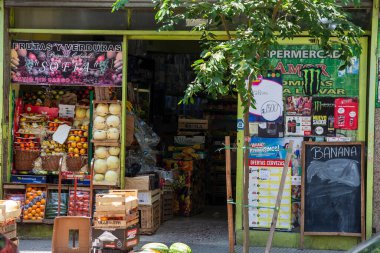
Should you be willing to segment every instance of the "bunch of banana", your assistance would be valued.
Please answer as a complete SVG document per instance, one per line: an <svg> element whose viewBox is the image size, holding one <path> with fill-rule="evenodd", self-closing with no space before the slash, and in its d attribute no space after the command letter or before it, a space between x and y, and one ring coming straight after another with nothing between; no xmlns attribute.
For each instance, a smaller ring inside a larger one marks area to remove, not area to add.
<svg viewBox="0 0 380 253"><path fill-rule="evenodd" d="M187 148L182 149L182 153L174 155L174 159L191 160L196 159L196 160L200 159L200 157L193 148L189 147L185 147Z"/></svg>
<svg viewBox="0 0 380 253"><path fill-rule="evenodd" d="M191 146L178 147L174 146L170 146L168 147L168 151L172 152L175 151L182 151L190 148L193 149L199 150L204 148L204 146L200 144L195 144Z"/></svg>
<svg viewBox="0 0 380 253"><path fill-rule="evenodd" d="M133 106L131 102L127 101L126 104L126 105L128 112L132 112L133 110Z"/></svg>
<svg viewBox="0 0 380 253"><path fill-rule="evenodd" d="M20 63L19 62L18 54L16 50L14 49L12 49L11 52L11 69L12 71L10 72L14 73L15 69L16 71Z"/></svg>

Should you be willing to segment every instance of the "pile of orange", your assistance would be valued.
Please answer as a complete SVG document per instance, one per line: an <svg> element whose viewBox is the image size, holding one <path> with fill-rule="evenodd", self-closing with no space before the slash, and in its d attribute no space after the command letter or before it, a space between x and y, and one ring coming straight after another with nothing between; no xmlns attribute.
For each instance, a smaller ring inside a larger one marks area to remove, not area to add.
<svg viewBox="0 0 380 253"><path fill-rule="evenodd" d="M68 156L73 157L79 157L82 155L87 155L88 143L88 131L82 130L71 130L68 139Z"/></svg>
<svg viewBox="0 0 380 253"><path fill-rule="evenodd" d="M44 217L45 208L46 200L46 193L44 189L45 188L35 187L27 187L26 192L25 199L25 203L23 209L23 219L26 220L42 220Z"/></svg>

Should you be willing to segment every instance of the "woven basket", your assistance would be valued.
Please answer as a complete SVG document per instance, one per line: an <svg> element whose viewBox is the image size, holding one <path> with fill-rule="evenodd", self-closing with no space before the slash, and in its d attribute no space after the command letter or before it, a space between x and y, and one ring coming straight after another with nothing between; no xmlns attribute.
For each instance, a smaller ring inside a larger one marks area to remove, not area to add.
<svg viewBox="0 0 380 253"><path fill-rule="evenodd" d="M40 151L36 150L20 150L16 149L15 151L14 164L14 168L15 170L24 171L28 171L33 169L35 160L37 159L40 153Z"/></svg>
<svg viewBox="0 0 380 253"><path fill-rule="evenodd" d="M71 157L67 156L66 159L66 167L68 171L74 171L72 172L79 171L87 162L87 157Z"/></svg>
<svg viewBox="0 0 380 253"><path fill-rule="evenodd" d="M43 156L41 157L42 161L42 169L46 171L58 171L60 166L60 161L62 157L61 155L46 155L48 156Z"/></svg>

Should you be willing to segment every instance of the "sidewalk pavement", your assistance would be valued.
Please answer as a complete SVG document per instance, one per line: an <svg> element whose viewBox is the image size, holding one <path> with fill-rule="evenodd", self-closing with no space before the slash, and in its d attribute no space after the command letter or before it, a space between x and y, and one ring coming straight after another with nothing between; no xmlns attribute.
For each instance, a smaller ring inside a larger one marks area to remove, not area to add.
<svg viewBox="0 0 380 253"><path fill-rule="evenodd" d="M51 240L20 240L20 253L46 253L51 252ZM217 245L203 244L188 244L192 249L193 253L228 253L228 246L226 241L226 244L222 246L219 242ZM324 252L333 253L340 253L343 251L332 251L310 250L307 249L303 250L284 248L273 248L271 252L274 253L320 253ZM250 253L260 253L264 252L264 248L260 247L250 247ZM143 236L141 238L141 245L145 244L145 243L149 242L149 237ZM236 246L235 252L239 253L243 252L241 246Z"/></svg>

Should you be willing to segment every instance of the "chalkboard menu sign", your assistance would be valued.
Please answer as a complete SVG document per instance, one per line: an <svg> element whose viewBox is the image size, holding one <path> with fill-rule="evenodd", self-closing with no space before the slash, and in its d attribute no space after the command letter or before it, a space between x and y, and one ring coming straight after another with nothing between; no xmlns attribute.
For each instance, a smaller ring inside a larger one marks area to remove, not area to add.
<svg viewBox="0 0 380 253"><path fill-rule="evenodd" d="M363 169L364 161L364 144L360 142L333 143L329 142L303 142L302 196L301 229L301 247L303 244L303 235L335 235L358 236L364 237L364 173Z"/></svg>

